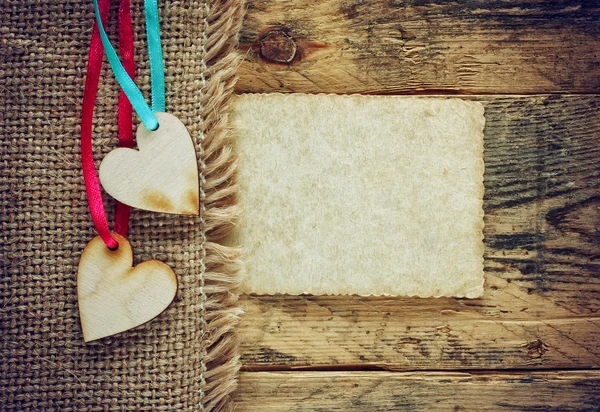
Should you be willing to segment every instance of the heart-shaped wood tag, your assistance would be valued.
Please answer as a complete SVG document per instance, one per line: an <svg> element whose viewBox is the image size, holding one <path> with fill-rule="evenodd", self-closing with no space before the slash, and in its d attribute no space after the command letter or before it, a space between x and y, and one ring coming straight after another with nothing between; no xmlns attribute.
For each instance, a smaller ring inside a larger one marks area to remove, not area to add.
<svg viewBox="0 0 600 412"><path fill-rule="evenodd" d="M85 343L91 341L120 333L152 320L166 309L175 297L177 286L177 279L171 268L164 263L156 260L150 260L132 267L133 259L131 246L123 236L112 234L119 244L118 250L110 251L99 236L88 243L81 256L78 271L77 285L80 316Z"/></svg>
<svg viewBox="0 0 600 412"><path fill-rule="evenodd" d="M99 173L102 186L113 197L123 203L136 208L158 212L195 215L199 214L199 179L195 148L185 125L176 117L167 113L155 113L160 127L154 131L147 130L143 124L139 124L136 135L138 150L126 148L119 148L108 153L101 164Z"/></svg>

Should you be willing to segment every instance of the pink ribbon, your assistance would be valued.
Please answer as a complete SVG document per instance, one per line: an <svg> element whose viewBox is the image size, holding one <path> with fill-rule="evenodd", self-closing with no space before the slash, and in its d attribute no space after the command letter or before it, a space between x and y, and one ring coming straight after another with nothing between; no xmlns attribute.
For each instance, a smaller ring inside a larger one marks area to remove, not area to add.
<svg viewBox="0 0 600 412"><path fill-rule="evenodd" d="M100 185L95 168L92 139L93 117L102 65L104 51L97 25L95 22L92 35L90 46L82 107L81 130L81 157L83 174L91 217L99 235L107 246L111 249L116 249L118 245L109 228L102 197ZM123 65L130 76L133 78L135 74L133 31L131 19L130 0L121 0L119 10L119 39ZM119 146L133 148L132 111L132 106L122 90L119 95L118 110ZM119 202L116 210L114 231L125 238L127 234L130 211L130 207ZM111 0L99 0L98 4L102 21L105 26Z"/></svg>

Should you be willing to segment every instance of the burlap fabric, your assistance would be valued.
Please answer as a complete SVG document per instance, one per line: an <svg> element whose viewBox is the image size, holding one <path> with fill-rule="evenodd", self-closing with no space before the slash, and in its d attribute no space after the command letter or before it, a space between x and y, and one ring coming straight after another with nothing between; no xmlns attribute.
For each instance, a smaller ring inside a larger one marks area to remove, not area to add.
<svg viewBox="0 0 600 412"><path fill-rule="evenodd" d="M2 275L0 279L0 410L41 411L189 411L233 409L228 396L235 387L238 358L233 330L239 314L235 292L238 265L236 251L217 243L229 231L235 210L235 164L226 127L226 106L232 91L238 59L234 49L243 11L242 0L217 1L207 4L197 0L159 1L166 71L167 109L185 122L198 150L203 210L201 217L185 217L132 210L129 239L134 250L135 264L153 257L169 264L178 275L179 289L174 303L157 319L132 331L85 345L79 324L76 289L76 275L79 257L87 242L96 235L88 211L80 163L79 126L86 62L93 21L92 0L0 0L0 129L1 255ZM117 146L117 100L119 88L105 63L95 118L94 139L97 167L104 154ZM148 94L149 83L142 0L135 0L132 6L135 30L139 85ZM116 46L116 11L119 4L113 3L109 32ZM106 195L106 206L112 223L114 202Z"/></svg>

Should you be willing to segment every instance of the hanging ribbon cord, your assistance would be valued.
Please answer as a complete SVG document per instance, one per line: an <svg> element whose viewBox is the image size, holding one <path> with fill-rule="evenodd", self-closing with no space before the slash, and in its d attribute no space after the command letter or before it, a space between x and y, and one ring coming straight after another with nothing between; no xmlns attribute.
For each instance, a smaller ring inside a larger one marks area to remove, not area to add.
<svg viewBox="0 0 600 412"><path fill-rule="evenodd" d="M123 64L128 74L134 79L136 68L134 58L134 46L132 20L130 6L130 0L121 0L119 10L118 18L119 40L120 51L123 58ZM126 94L121 90L118 102L118 121L119 143L119 147L133 148L134 142L132 111L132 106ZM128 230L130 213L130 207L118 201L117 203L114 226L114 232L126 238Z"/></svg>
<svg viewBox="0 0 600 412"><path fill-rule="evenodd" d="M165 112L165 104L164 67L163 65L157 2L156 0L145 0L146 28L148 40L148 51L150 62L152 110L146 101L142 93L124 67L110 42L104 28L99 7L98 0L94 0L94 6L99 33L108 60L117 81L128 98L145 127L150 130L156 130L159 125L154 112Z"/></svg>
<svg viewBox="0 0 600 412"><path fill-rule="evenodd" d="M135 73L133 33L130 6L130 0L121 0L119 10L119 42L123 60L123 64L119 59L107 36L103 24L107 21L110 0L94 0L94 6L96 21L92 32L82 108L81 129L81 157L83 174L91 217L99 235L109 249L117 249L119 244L110 231L102 198L102 194L94 163L92 138L94 110L102 66L103 55L105 52L113 72L122 89L119 98L118 108L119 146L131 148L133 143L132 106L137 113L146 128L155 131L159 125L154 112L165 112L165 102L164 71L158 16L157 0L146 0L145 6L147 25L148 47L151 74L152 110L147 104L143 95L133 80ZM130 207L119 202L116 209L114 231L123 237L127 235Z"/></svg>
<svg viewBox="0 0 600 412"><path fill-rule="evenodd" d="M94 110L101 71L104 51L100 36L99 27L96 22L92 32L82 107L81 130L81 159L84 179L90 212L93 222L100 237L110 249L117 249L119 244L112 234L109 228L101 193L100 184L96 173L93 152L92 135ZM119 41L127 70L133 77L135 70L133 36L129 0L121 0L119 12ZM120 93L118 107L119 145L123 147L133 147L132 107L125 94ZM116 211L114 229L116 233L124 237L127 235L130 207L118 202ZM101 0L96 9L102 20L106 21L108 14L110 0Z"/></svg>
<svg viewBox="0 0 600 412"><path fill-rule="evenodd" d="M145 8L146 28L151 78L151 90L152 108L154 112L165 112L165 86L163 58L160 33L160 27L157 0L145 0Z"/></svg>

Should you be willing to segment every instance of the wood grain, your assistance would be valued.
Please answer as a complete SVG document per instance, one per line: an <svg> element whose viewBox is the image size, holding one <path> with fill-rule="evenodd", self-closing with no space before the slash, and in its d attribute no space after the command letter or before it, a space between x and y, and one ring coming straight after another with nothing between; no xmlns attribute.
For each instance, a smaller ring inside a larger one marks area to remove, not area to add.
<svg viewBox="0 0 600 412"><path fill-rule="evenodd" d="M555 371L557 369L600 368L600 152L600 96L600 2L580 0L435 1L281 0L250 0L241 40L246 56L239 72L238 92L278 92L404 94L487 94L470 97L486 104L486 230L486 281L484 297L478 300L343 297L327 296L246 296L247 313L240 328L244 367L237 396L242 411L432 410L598 411L598 370ZM364 372L370 369L440 371L446 372ZM582 93L590 96L538 95L542 93Z"/></svg>
<svg viewBox="0 0 600 412"><path fill-rule="evenodd" d="M486 280L484 297L476 300L289 296L250 296L244 301L248 312L241 325L243 359L246 370L269 370L318 367L346 369L375 368L410 370L559 368L600 368L600 224L600 137L599 96L563 96L547 95L472 97L486 106L485 153L485 206Z"/></svg>
<svg viewBox="0 0 600 412"><path fill-rule="evenodd" d="M411 411L552 411L556 412L597 411L600 404L600 371L579 371L575 372L543 372L490 374L448 373L397 373L375 372L349 372L241 373L240 386L236 396L239 410L244 411Z"/></svg>
<svg viewBox="0 0 600 412"><path fill-rule="evenodd" d="M239 72L240 80L236 87L239 92L382 93L515 93L522 94L556 92L599 93L600 87L600 3L592 1L578 0L489 1L483 0L449 2L430 0L400 1L377 0L368 2L356 0L250 0L241 38L241 46L247 53Z"/></svg>
<svg viewBox="0 0 600 412"><path fill-rule="evenodd" d="M199 175L194 144L184 124L172 114L159 112L155 114L159 122L159 128L153 131L146 129L142 123L137 129L136 142L139 150L128 148L120 148L113 150L106 155L101 163L99 175L103 188L113 197L123 203L136 208L156 212L193 215L199 214Z"/></svg>
<svg viewBox="0 0 600 412"><path fill-rule="evenodd" d="M153 319L163 312L174 299L177 289L177 278L172 269L166 264L157 260L147 260L132 268L133 258L131 246L125 238L117 234L112 234L119 246L117 250L109 250L99 235L91 240L83 251L78 268L77 285L79 313L85 342L88 342L117 334L141 325Z"/></svg>

